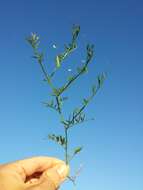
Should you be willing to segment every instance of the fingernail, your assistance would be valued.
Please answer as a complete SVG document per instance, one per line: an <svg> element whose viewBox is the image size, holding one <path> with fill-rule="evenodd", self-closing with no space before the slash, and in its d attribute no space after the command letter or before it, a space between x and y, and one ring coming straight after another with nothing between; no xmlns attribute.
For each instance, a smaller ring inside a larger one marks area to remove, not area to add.
<svg viewBox="0 0 143 190"><path fill-rule="evenodd" d="M68 174L69 170L69 167L64 164L60 166L57 168L57 171L61 178L65 178Z"/></svg>

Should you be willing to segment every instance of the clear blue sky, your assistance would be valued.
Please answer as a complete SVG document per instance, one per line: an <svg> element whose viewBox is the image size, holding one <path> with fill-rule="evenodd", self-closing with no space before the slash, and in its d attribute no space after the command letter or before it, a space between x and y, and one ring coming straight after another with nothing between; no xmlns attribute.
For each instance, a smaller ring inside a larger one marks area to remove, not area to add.
<svg viewBox="0 0 143 190"><path fill-rule="evenodd" d="M72 65L78 62L84 54L82 50L86 43L89 42L96 44L96 55L95 59L90 66L89 74L84 76L74 87L70 89L69 95L75 101L67 103L67 109L69 109L78 102L79 98L88 95L89 87L95 80L95 74L101 71L108 71L108 77L101 91L88 108L87 111L89 117L96 116L96 121L84 124L84 126L78 127L72 132L72 137L71 142L73 146L83 144L85 148L79 157L73 163L74 168L77 168L82 162L85 168L79 178L77 188L79 190L87 189L108 190L143 190L143 184L143 89L142 85L143 81L143 4L142 0L122 0L118 1L108 0L84 0L62 1L54 0L6 0L0 2L0 110L0 162L2 163L27 157L37 155L45 155L56 156L62 159L62 152L52 143L43 139L51 132L55 131L60 132L61 126L58 125L58 120L53 112L43 107L40 102L48 99L49 90L42 81L43 78L37 64L31 59L32 53L31 49L25 41L25 37L32 32L36 32L41 36L42 46L47 52L47 64L52 65L52 59L56 53L61 51L64 43L69 42L70 38L70 31L73 24L81 24L81 33L79 41L79 47L68 63L71 69ZM61 188L64 190L73 188L71 184L66 184ZM56 50L51 47L55 42L58 48ZM59 75L60 79L63 80L63 75Z"/></svg>

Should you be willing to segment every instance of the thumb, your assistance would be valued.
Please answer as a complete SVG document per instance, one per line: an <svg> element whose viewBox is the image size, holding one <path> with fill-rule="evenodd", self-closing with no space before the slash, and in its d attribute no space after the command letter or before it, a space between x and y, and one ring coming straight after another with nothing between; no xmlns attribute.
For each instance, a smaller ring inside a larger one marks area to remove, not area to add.
<svg viewBox="0 0 143 190"><path fill-rule="evenodd" d="M48 190L46 189L51 190L56 190L65 179L69 172L69 167L64 164L59 164L54 167L45 171L42 175L38 184L34 184L29 188L26 190Z"/></svg>

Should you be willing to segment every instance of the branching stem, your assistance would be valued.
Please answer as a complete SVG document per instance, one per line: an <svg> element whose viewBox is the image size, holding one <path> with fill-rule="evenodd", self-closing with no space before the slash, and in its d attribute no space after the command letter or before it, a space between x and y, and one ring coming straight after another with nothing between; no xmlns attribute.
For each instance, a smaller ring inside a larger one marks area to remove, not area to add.
<svg viewBox="0 0 143 190"><path fill-rule="evenodd" d="M68 155L68 127L64 125L65 139L65 150L64 148L65 152L65 161L67 165L69 164ZM56 96L56 99L58 107L58 112L61 118L64 119L64 117L62 113L62 108L61 108L59 100L59 96Z"/></svg>
<svg viewBox="0 0 143 190"><path fill-rule="evenodd" d="M72 83L82 74L84 69L86 69L90 61L88 61L85 65L81 70L81 71L76 74L73 78L74 79L72 79L65 84L60 93L60 96L71 84Z"/></svg>
<svg viewBox="0 0 143 190"><path fill-rule="evenodd" d="M88 44L86 50L87 48L87 55L85 63L82 67L78 68L77 67L77 72L66 81L64 85L60 88L55 88L55 86L52 81L52 79L56 72L61 66L61 64L71 53L77 46L76 42L78 35L80 31L80 26L74 26L72 32L72 42L65 46L65 52L56 56L56 67L51 74L49 74L43 61L44 54L39 52L38 49L40 41L38 36L34 33L29 37L27 39L28 42L32 47L34 51L34 55L33 58L35 58L38 62L44 76L44 80L47 82L50 87L52 91L52 96L55 96L54 97L50 103L47 103L47 106L53 108L58 113L60 118L61 124L63 124L64 134L62 135L50 135L50 139L54 140L56 142L64 148L64 156L65 162L68 166L69 165L74 156L79 153L82 149L82 147L76 147L74 151L72 157L69 153L69 136L70 134L68 130L76 124L77 124L81 123L85 121L85 114L83 113L84 109L85 109L100 88L102 83L103 77L98 77L98 84L97 88L93 88L92 91L92 95L85 99L83 99L83 103L80 107L75 109L72 114L72 119L70 114L68 121L64 118L63 109L63 105L64 97L62 97L62 95L71 85L74 82L85 72L86 72L89 64L94 54L94 46ZM75 178L68 176L69 179L75 184Z"/></svg>
<svg viewBox="0 0 143 190"><path fill-rule="evenodd" d="M50 79L42 63L39 63L43 73L48 83L52 89L53 91L54 89L54 87L50 80Z"/></svg>

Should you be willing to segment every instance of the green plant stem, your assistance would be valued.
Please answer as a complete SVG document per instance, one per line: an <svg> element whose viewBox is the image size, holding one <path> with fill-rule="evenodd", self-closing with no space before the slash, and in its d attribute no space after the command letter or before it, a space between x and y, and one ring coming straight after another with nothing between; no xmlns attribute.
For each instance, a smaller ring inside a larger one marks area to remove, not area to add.
<svg viewBox="0 0 143 190"><path fill-rule="evenodd" d="M71 84L72 83L83 73L84 69L86 69L90 61L91 60L87 61L83 68L82 68L80 72L79 72L74 76L72 80L68 81L64 86L60 93L60 96Z"/></svg>
<svg viewBox="0 0 143 190"><path fill-rule="evenodd" d="M54 87L50 80L50 79L42 63L39 63L43 73L48 83L52 89L53 91L54 89Z"/></svg>
<svg viewBox="0 0 143 190"><path fill-rule="evenodd" d="M67 126L64 125L65 139L65 143L66 141L65 146L65 150L64 148L65 152L65 161L67 165L69 164L68 157L68 130ZM64 120L64 117L62 113L62 109L59 102L59 96L57 96L56 99L58 107L58 112L62 120L63 118Z"/></svg>
<svg viewBox="0 0 143 190"><path fill-rule="evenodd" d="M62 113L59 101L59 96L56 96L56 100L58 107L58 111L61 117L62 119L62 116L63 118Z"/></svg>
<svg viewBox="0 0 143 190"><path fill-rule="evenodd" d="M68 158L68 130L65 126L65 138L66 142L65 147L65 161L68 166L68 161L69 163Z"/></svg>
<svg viewBox="0 0 143 190"><path fill-rule="evenodd" d="M69 122L67 127L68 129L73 126L74 125L76 124L72 124L73 123L75 118L79 116L83 110L87 107L90 102L97 93L99 90L101 86L99 84L94 95L93 93L89 98L87 104L85 104L82 106L81 107L78 112L74 115L71 121ZM71 123L72 125L71 127Z"/></svg>
<svg viewBox="0 0 143 190"><path fill-rule="evenodd" d="M50 78L47 72L42 63L42 60L38 60L38 62L45 77L47 81L53 92L54 92L54 88L55 89L52 83L51 82ZM37 49L35 47L34 49L34 55L35 55L39 54Z"/></svg>

